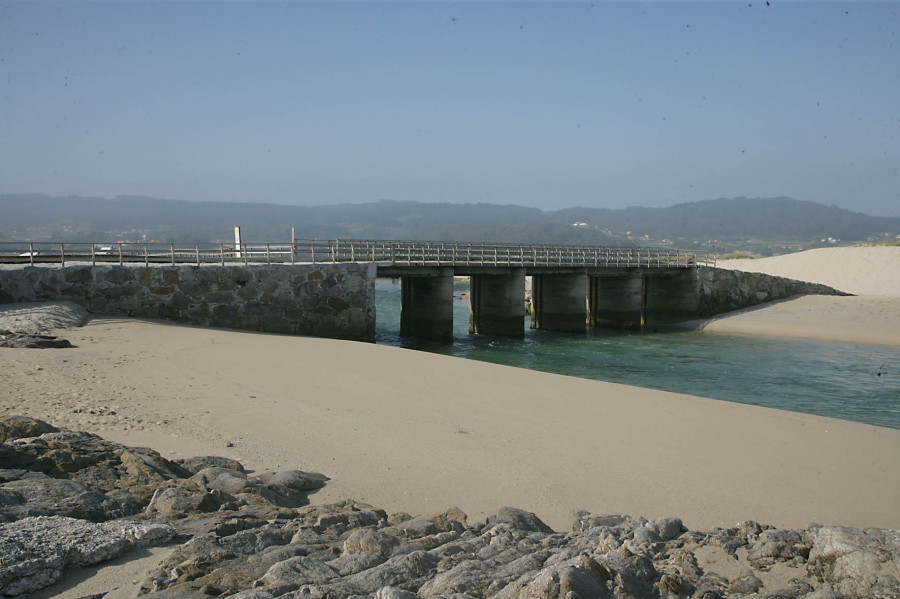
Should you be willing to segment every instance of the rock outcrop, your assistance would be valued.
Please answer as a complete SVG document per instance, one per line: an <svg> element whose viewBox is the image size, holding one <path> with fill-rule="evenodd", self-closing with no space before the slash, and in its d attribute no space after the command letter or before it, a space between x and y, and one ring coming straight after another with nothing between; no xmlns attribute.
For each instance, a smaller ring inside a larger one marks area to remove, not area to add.
<svg viewBox="0 0 900 599"><path fill-rule="evenodd" d="M171 525L120 520L102 523L93 523L82 520L57 516L45 517L29 517L11 524L0 525L0 596L15 596L38 590L56 581L66 567L90 565L113 558L134 548L168 541L175 535Z"/></svg>
<svg viewBox="0 0 900 599"><path fill-rule="evenodd" d="M68 348L72 347L71 342L58 336L38 334L21 333L0 329L0 348L30 348L35 349L58 348Z"/></svg>
<svg viewBox="0 0 900 599"><path fill-rule="evenodd" d="M143 583L142 592L152 597L230 596L245 599L303 598L460 599L589 599L598 598L751 597L760 599L896 597L900 587L897 565L900 555L899 532L813 526L803 530L779 530L749 522L727 529L690 531L676 518L653 520L623 516L581 515L569 533L554 533L534 514L506 508L482 522L469 525L464 514L455 508L427 518L391 515L363 503L348 501L339 504L302 508L293 519L261 521L228 536L216 531L197 536L174 551Z"/></svg>
<svg viewBox="0 0 900 599"><path fill-rule="evenodd" d="M66 566L95 564L140 546L167 541L177 534L189 537L209 531L232 534L256 522L292 516L296 508L306 505L308 493L324 486L327 476L295 470L248 475L241 464L228 458L205 456L174 462L149 449L123 446L88 433L62 430L40 420L19 416L0 417L0 523L0 596L15 596L42 588L57 579Z"/></svg>
<svg viewBox="0 0 900 599"><path fill-rule="evenodd" d="M46 423L20 418L0 418L0 466L0 511L7 522L0 525L0 596L18 596L53 582L67 566L95 563L141 545L176 539L180 544L146 575L140 593L153 598L232 597L243 599L305 598L314 599L455 599L734 598L779 599L891 598L900 596L900 531L811 526L801 530L780 530L753 522L705 531L689 531L677 517L652 520L621 515L578 513L570 533L554 532L534 514L506 506L481 522L471 523L457 507L427 517L395 514L350 500L330 505L306 506L306 494L324 485L326 477L294 470L250 475L233 459L208 456L173 462L148 449L128 448L88 434L55 429Z"/></svg>

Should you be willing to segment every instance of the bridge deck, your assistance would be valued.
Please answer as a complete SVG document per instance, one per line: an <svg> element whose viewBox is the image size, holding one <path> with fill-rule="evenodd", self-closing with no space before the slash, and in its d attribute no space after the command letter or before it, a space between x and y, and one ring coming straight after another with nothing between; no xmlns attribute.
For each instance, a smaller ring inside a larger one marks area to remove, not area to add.
<svg viewBox="0 0 900 599"><path fill-rule="evenodd" d="M446 267L617 268L690 268L698 265L715 266L715 256L710 253L660 248L522 244L511 244L422 241L354 240L295 240L293 244L264 243L232 244L130 243L0 243L0 262L32 264L101 263L136 264L220 264L373 262L382 267Z"/></svg>

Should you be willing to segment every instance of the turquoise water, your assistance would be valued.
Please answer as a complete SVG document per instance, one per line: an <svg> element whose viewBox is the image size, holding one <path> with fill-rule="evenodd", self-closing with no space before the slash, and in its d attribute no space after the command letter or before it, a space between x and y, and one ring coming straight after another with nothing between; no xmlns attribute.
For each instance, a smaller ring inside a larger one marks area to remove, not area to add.
<svg viewBox="0 0 900 599"><path fill-rule="evenodd" d="M524 339L518 340L468 334L469 300L457 299L454 306L454 344L448 347L399 337L400 284L380 279L376 285L377 323L377 342L495 363L591 379L595 379L819 415L900 429L900 352L895 348L870 345L739 336L691 332L641 334L592 329L586 334L565 334L527 330ZM468 284L458 283L455 287L456 296L468 291Z"/></svg>

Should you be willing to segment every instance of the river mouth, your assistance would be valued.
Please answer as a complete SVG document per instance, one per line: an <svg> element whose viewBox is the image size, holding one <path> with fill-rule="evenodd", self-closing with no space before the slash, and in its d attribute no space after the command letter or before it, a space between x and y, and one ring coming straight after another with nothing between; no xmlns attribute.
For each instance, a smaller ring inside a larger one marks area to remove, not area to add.
<svg viewBox="0 0 900 599"><path fill-rule="evenodd" d="M445 346L399 336L400 308L400 284L386 278L376 282L377 343L583 378L600 380L817 415L900 429L900 353L895 348L872 345L704 333L696 331L636 333L591 328L584 334L566 334L526 329L521 340L469 334L468 282L458 281L454 284L454 344Z"/></svg>

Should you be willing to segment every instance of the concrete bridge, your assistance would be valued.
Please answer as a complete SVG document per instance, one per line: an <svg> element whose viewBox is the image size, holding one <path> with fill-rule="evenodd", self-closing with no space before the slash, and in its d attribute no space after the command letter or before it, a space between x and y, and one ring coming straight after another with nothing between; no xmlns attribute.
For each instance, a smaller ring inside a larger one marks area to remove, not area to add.
<svg viewBox="0 0 900 599"><path fill-rule="evenodd" d="M364 240L297 240L289 244L192 244L80 243L34 243L0 244L0 261L38 266L46 264L136 265L202 265L313 264L368 263L374 266L376 276L401 279L401 334L442 342L453 341L453 277L470 277L470 332L520 338L524 333L526 276L532 277L531 328L568 332L584 331L587 325L638 330L650 325L697 319L699 297L697 267L715 265L715 258L709 254L667 249L617 247Z"/></svg>

